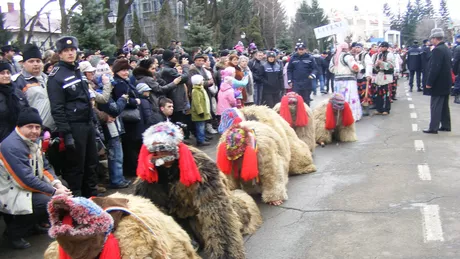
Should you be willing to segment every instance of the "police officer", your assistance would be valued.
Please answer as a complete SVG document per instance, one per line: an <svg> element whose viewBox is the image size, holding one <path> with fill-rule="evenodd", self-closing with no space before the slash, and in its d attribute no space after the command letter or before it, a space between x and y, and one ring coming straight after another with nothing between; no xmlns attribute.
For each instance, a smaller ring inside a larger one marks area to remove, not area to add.
<svg viewBox="0 0 460 259"><path fill-rule="evenodd" d="M60 59L59 63L57 63L49 75L47 90L51 105L51 112L55 122L58 131L64 137L65 149L65 167L63 170L63 177L68 183L71 190L75 196L80 196L89 197L97 195L96 181L97 152L94 127L92 121L92 111L87 82L82 79L82 75L76 62L78 43L77 38L65 36L57 40L56 46Z"/></svg>
<svg viewBox="0 0 460 259"><path fill-rule="evenodd" d="M407 63L408 68L410 72L409 77L409 81L410 91L412 92L414 80L414 75L416 76L417 92L423 91L421 89L421 79L422 63L421 56L423 51L418 45L418 41L414 41L414 45L408 50Z"/></svg>
<svg viewBox="0 0 460 259"><path fill-rule="evenodd" d="M308 51L304 43L300 43L296 46L298 51L292 56L287 68L288 82L289 86L293 89L293 91L301 95L307 105L310 105L310 96L313 89L313 82L315 81L317 72L317 65L313 56L306 52Z"/></svg>

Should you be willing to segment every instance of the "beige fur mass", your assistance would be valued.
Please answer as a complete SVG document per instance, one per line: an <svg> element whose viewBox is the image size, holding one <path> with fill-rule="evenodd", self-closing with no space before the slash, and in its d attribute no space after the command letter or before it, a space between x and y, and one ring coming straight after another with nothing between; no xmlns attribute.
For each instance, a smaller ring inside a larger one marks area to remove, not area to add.
<svg viewBox="0 0 460 259"><path fill-rule="evenodd" d="M303 141L309 146L311 152L314 152L316 146L315 127L315 121L313 118L313 112L311 108L306 104L304 102L305 110L307 111L308 121L308 125L307 125L303 127L294 127L294 129L298 137ZM292 105L290 105L291 117L292 115L294 119L297 111L296 106ZM274 110L279 114L280 110L281 103L277 103L273 109Z"/></svg>
<svg viewBox="0 0 460 259"><path fill-rule="evenodd" d="M290 153L285 141L275 132L268 126L262 123L255 121L244 121L239 124L245 128L254 130L256 137L258 151L257 156L258 161L259 177L260 182L256 184L255 180L247 182L234 178L232 174L228 176L229 186L232 189L241 188L249 193L262 193L262 200L267 203L273 201L286 200L288 199L287 190L288 175L289 169ZM225 131L219 140L219 144L225 141L227 135Z"/></svg>
<svg viewBox="0 0 460 259"><path fill-rule="evenodd" d="M355 128L355 123L347 127L344 127L341 122L341 116L340 114L337 120L337 124L336 128L332 131L330 130L326 130L325 126L326 122L326 114L327 106L330 100L327 100L317 107L315 109L313 113L314 118L315 122L316 131L316 141L319 145L322 141L325 144L331 144L333 139L334 139L340 142L352 142L357 141L357 138Z"/></svg>
<svg viewBox="0 0 460 259"><path fill-rule="evenodd" d="M250 121L258 121L269 126L281 136L289 146L290 154L289 174L293 175L309 173L316 171L316 167L313 163L312 154L307 144L299 139L294 131L290 126L278 113L266 106L246 106L241 109L245 120Z"/></svg>
<svg viewBox="0 0 460 259"><path fill-rule="evenodd" d="M173 218L164 214L147 199L138 196L116 193L109 196L115 198L124 198L129 200L128 209L143 220L153 231L154 235L141 223L133 216L125 216L120 222L114 234L119 243L122 259L142 259L146 258L157 259L175 258L180 259L189 259L200 258L192 247L190 238L186 232L175 222ZM49 246L44 255L44 259L59 259L58 245L57 241L53 241Z"/></svg>

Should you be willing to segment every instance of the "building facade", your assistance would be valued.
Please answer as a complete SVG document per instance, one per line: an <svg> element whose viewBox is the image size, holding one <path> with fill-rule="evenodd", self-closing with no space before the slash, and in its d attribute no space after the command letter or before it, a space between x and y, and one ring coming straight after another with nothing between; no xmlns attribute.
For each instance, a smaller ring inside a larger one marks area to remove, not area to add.
<svg viewBox="0 0 460 259"><path fill-rule="evenodd" d="M146 40L140 43L136 42L135 44L140 44L148 42L156 45L155 24L155 18L159 13L163 4L168 1L163 0L134 0L133 4L129 7L128 13L125 19L125 41L129 40L133 26L133 15L135 11L139 20L139 24L144 34L147 38ZM172 14L172 19L175 19L176 30L176 40L184 40L185 36L184 26L186 22L185 15L185 7L187 4L186 0L168 0ZM115 13L117 13L118 0L111 0L111 10Z"/></svg>

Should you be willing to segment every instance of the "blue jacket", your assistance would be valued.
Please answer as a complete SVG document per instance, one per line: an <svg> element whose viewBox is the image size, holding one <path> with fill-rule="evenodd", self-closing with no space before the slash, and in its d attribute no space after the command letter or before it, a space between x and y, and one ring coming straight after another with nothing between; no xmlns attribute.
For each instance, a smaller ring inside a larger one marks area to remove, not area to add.
<svg viewBox="0 0 460 259"><path fill-rule="evenodd" d="M49 196L53 195L55 191L53 185L60 182L57 178L48 162L44 156L41 149L40 141L33 142L21 135L16 128L0 145L0 194L0 210L9 214L17 215L28 214L32 213L32 197L31 193L42 193Z"/></svg>
<svg viewBox="0 0 460 259"><path fill-rule="evenodd" d="M316 79L317 70L318 71L316 62L313 56L307 53L301 56L297 53L292 56L287 68L288 83L293 83L293 88L308 89L313 89L313 80L307 77L311 76Z"/></svg>
<svg viewBox="0 0 460 259"><path fill-rule="evenodd" d="M419 47L417 45L413 45L408 51L407 58L407 65L409 70L416 71L421 71L422 69L422 56L423 50Z"/></svg>

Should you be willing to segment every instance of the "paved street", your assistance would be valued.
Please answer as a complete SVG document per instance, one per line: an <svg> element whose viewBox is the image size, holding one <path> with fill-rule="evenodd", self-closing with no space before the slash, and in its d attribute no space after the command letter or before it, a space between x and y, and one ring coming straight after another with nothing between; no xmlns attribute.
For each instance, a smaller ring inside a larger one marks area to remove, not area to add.
<svg viewBox="0 0 460 259"><path fill-rule="evenodd" d="M319 172L290 178L288 189L289 199L280 208L260 204L265 223L257 233L246 238L247 259L258 259L351 258L355 259L368 258L460 258L460 225L459 221L460 203L460 177L458 173L460 168L460 148L456 147L460 142L460 120L457 115L460 111L460 106L451 101L452 124L453 132L436 135L427 135L420 132L429 124L429 98L417 92L405 94L405 79L398 90L398 101L394 101L391 115L366 117L357 124L358 142L317 148L314 157ZM25 251L13 251L6 247L5 241L1 239L0 258L16 259L41 258L49 239L45 236L27 238L34 247ZM215 147L204 150L211 156L215 158ZM324 100L325 96L315 98L313 106ZM4 231L4 223L0 222L0 232Z"/></svg>

